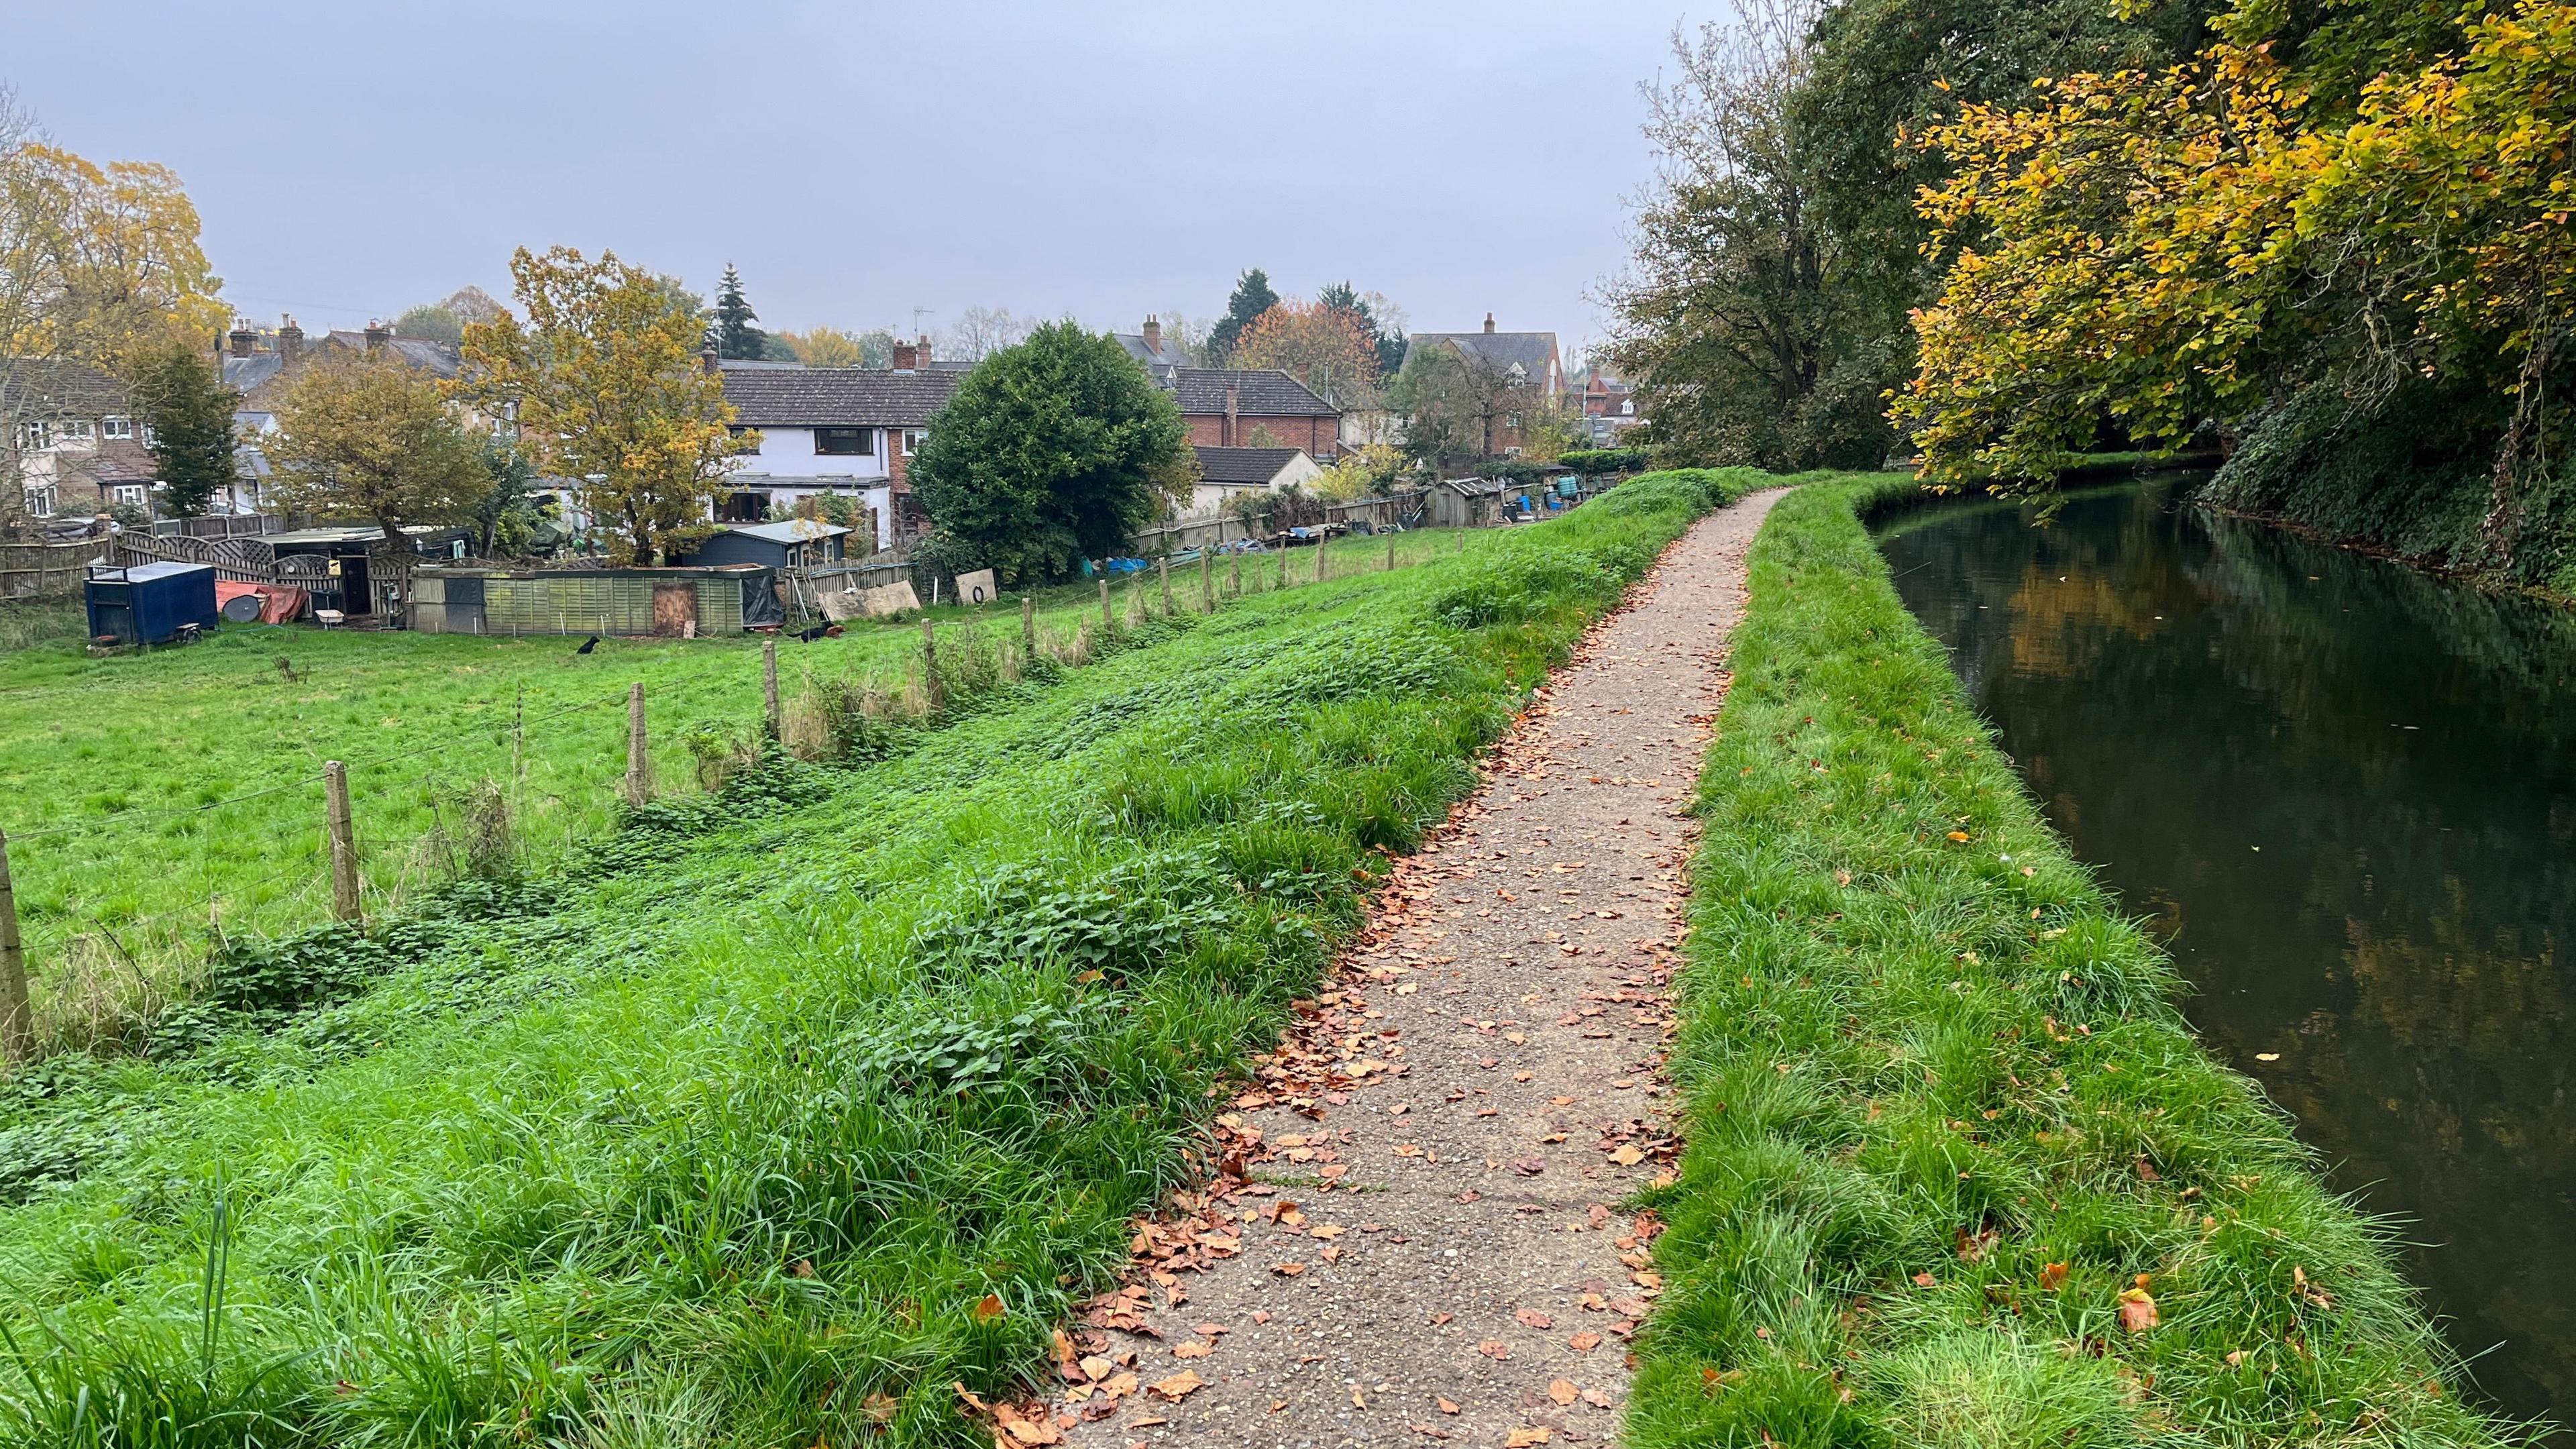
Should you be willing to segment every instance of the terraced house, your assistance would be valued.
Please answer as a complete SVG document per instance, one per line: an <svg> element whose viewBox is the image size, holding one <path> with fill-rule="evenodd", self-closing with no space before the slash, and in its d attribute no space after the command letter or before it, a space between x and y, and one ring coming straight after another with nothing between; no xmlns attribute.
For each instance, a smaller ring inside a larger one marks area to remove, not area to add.
<svg viewBox="0 0 2576 1449"><path fill-rule="evenodd" d="M14 480L18 496L0 501L0 512L18 511L35 520L93 517L123 507L151 511L158 464L148 449L148 428L132 415L123 390L103 371L80 363L20 361L6 369L7 415L15 420L3 440L8 452L0 476Z"/></svg>
<svg viewBox="0 0 2576 1449"><path fill-rule="evenodd" d="M720 507L721 521L750 522L791 514L801 501L830 493L859 498L876 514L875 548L886 548L924 526L907 477L910 459L926 436L932 417L951 399L964 373L930 362L926 344L897 343L891 369L813 368L795 364L717 361L727 399L736 411L735 431L760 434L758 451L743 457L728 479L730 493Z"/></svg>

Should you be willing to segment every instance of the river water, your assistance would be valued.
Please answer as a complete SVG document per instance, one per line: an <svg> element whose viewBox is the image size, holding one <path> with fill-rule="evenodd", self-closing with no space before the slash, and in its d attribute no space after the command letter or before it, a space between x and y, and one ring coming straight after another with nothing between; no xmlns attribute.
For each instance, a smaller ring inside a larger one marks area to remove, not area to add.
<svg viewBox="0 0 2576 1449"><path fill-rule="evenodd" d="M2195 989L2184 1008L2213 1051L2256 1078L2321 1154L2333 1184L2401 1223L2410 1271L2487 1397L2511 1414L2576 1422L2576 949L2576 615L2523 599L2488 597L2399 567L2179 506L2182 479L2070 494L2048 518L2033 506L1981 505L1910 513L1883 524L1880 542L1906 603L1939 640L2049 818L2136 914L2150 918Z"/></svg>

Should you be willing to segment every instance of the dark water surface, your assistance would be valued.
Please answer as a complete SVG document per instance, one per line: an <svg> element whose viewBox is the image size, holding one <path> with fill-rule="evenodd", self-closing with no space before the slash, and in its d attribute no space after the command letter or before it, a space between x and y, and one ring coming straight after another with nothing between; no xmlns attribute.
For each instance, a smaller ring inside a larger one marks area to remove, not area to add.
<svg viewBox="0 0 2576 1449"><path fill-rule="evenodd" d="M2576 615L2523 600L2488 597L2390 565L2175 506L2176 483L2074 494L2044 526L2032 507L1962 507L1889 519L1881 543L1907 604L1939 640L2049 817L2135 912L2152 918L2197 991L2184 1007L2213 1050L2258 1079L2326 1159L2333 1183L2403 1223L2411 1270L2486 1394L2510 1413L2576 1422L2576 912Z"/></svg>

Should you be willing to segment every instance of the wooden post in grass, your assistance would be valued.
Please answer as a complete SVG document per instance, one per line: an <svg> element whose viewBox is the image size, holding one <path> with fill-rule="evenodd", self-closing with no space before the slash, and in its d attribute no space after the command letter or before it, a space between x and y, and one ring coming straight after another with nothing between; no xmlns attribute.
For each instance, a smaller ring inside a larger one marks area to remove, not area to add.
<svg viewBox="0 0 2576 1449"><path fill-rule="evenodd" d="M1212 562L1205 546L1202 546L1199 557L1203 605L1203 611L1213 613L1216 606L1212 566Z"/></svg>
<svg viewBox="0 0 2576 1449"><path fill-rule="evenodd" d="M1034 596L1024 596L1022 612L1024 656L1033 661L1037 655L1037 639L1034 622Z"/></svg>
<svg viewBox="0 0 2576 1449"><path fill-rule="evenodd" d="M1387 534L1387 543L1386 562L1385 567L1387 571L1393 571L1396 566L1396 540L1392 534Z"/></svg>
<svg viewBox="0 0 2576 1449"><path fill-rule="evenodd" d="M936 653L935 626L932 620L925 616L921 621L925 696L930 710L935 713L943 707L944 700Z"/></svg>
<svg viewBox="0 0 2576 1449"><path fill-rule="evenodd" d="M5 835L0 833L0 1066L13 1066L31 1059L33 1049L33 1020Z"/></svg>
<svg viewBox="0 0 2576 1449"><path fill-rule="evenodd" d="M1319 534L1316 545L1318 550L1314 581L1319 584L1326 582L1327 568L1328 537Z"/></svg>
<svg viewBox="0 0 2576 1449"><path fill-rule="evenodd" d="M1168 566L1168 554L1157 558L1156 565L1165 618L1171 617L1175 612Z"/></svg>
<svg viewBox="0 0 2576 1449"><path fill-rule="evenodd" d="M639 808L650 801L652 789L644 685L640 681L631 683L628 706L629 719L628 756L624 793L628 805Z"/></svg>
<svg viewBox="0 0 2576 1449"><path fill-rule="evenodd" d="M1242 552L1238 550L1230 555L1228 597L1240 598L1242 593Z"/></svg>
<svg viewBox="0 0 2576 1449"><path fill-rule="evenodd" d="M1107 573L1104 567L1098 579L1099 599L1104 631L1108 633L1115 633L1115 622Z"/></svg>
<svg viewBox="0 0 2576 1449"><path fill-rule="evenodd" d="M364 919L352 816L345 766L341 761L326 761L323 771L326 800L326 831L335 920L356 923Z"/></svg>
<svg viewBox="0 0 2576 1449"><path fill-rule="evenodd" d="M772 742L782 738L783 712L778 671L776 635L764 635L762 664L766 731Z"/></svg>

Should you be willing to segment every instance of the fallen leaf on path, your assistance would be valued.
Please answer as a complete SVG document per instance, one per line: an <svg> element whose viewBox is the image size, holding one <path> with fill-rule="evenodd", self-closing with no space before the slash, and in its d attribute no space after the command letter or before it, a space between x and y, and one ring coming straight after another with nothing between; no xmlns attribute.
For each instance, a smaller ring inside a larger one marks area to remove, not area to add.
<svg viewBox="0 0 2576 1449"><path fill-rule="evenodd" d="M1610 1161L1620 1166L1632 1166L1643 1160L1644 1152L1634 1144L1625 1144L1609 1154Z"/></svg>
<svg viewBox="0 0 2576 1449"><path fill-rule="evenodd" d="M1208 1357L1213 1351L1213 1344L1193 1340L1174 1346L1171 1353L1175 1358L1190 1359Z"/></svg>
<svg viewBox="0 0 2576 1449"><path fill-rule="evenodd" d="M1151 1391L1169 1400L1177 1401L1206 1385L1194 1371L1185 1369L1180 1373L1150 1384Z"/></svg>
<svg viewBox="0 0 2576 1449"><path fill-rule="evenodd" d="M1477 1346L1478 1352L1497 1361L1509 1359L1509 1347L1500 1341L1488 1339L1479 1342Z"/></svg>
<svg viewBox="0 0 2576 1449"><path fill-rule="evenodd" d="M1305 1272L1307 1265L1302 1262L1291 1261L1271 1265L1270 1272L1285 1277L1295 1277Z"/></svg>
<svg viewBox="0 0 2576 1449"><path fill-rule="evenodd" d="M1441 1413L1448 1415L1459 1415L1462 1411L1460 1405L1443 1397L1436 1397L1436 1404Z"/></svg>
<svg viewBox="0 0 2576 1449"><path fill-rule="evenodd" d="M1544 1426L1512 1429L1505 1442L1506 1449L1528 1449L1532 1446L1549 1444L1552 1439L1552 1431Z"/></svg>
<svg viewBox="0 0 2576 1449"><path fill-rule="evenodd" d="M1528 1308L1521 1308L1514 1313L1515 1320L1524 1326L1543 1330L1552 1327L1552 1318L1544 1312Z"/></svg>
<svg viewBox="0 0 2576 1449"><path fill-rule="evenodd" d="M1559 1378L1551 1381L1547 1391L1549 1398L1560 1406L1570 1406L1578 1400L1580 1392L1579 1387L1569 1380Z"/></svg>
<svg viewBox="0 0 2576 1449"><path fill-rule="evenodd" d="M1569 1340L1569 1346L1578 1352L1589 1352L1600 1345L1602 1340L1601 1335L1590 1331L1574 1334Z"/></svg>

